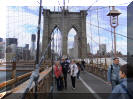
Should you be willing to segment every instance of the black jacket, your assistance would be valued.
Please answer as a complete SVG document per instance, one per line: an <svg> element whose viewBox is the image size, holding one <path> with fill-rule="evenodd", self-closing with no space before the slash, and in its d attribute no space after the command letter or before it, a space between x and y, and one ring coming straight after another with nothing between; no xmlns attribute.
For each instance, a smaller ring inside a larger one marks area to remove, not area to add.
<svg viewBox="0 0 133 99"><path fill-rule="evenodd" d="M69 64L66 60L65 62L62 62L61 64L63 72L63 74L67 74L69 66Z"/></svg>

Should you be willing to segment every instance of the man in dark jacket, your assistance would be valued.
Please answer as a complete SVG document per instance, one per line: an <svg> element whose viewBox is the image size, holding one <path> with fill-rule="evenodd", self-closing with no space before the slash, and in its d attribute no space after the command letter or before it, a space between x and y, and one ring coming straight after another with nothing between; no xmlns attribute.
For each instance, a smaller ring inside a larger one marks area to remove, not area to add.
<svg viewBox="0 0 133 99"><path fill-rule="evenodd" d="M63 74L64 81L65 87L66 90L67 88L67 76L69 65L69 64L65 59L63 56L61 63Z"/></svg>

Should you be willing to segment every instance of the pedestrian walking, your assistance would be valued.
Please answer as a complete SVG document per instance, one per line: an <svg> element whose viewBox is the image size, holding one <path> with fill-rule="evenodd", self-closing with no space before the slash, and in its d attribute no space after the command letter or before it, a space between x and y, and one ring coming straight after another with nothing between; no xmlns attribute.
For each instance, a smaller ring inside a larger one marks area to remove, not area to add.
<svg viewBox="0 0 133 99"><path fill-rule="evenodd" d="M56 61L54 67L54 72L57 84L57 90L59 91L63 90L63 79L62 66L61 66L59 61Z"/></svg>
<svg viewBox="0 0 133 99"><path fill-rule="evenodd" d="M85 69L85 61L83 60L82 59L81 63L84 69Z"/></svg>
<svg viewBox="0 0 133 99"><path fill-rule="evenodd" d="M112 90L113 90L115 86L119 84L120 80L119 72L120 68L119 62L119 58L114 58L113 60L113 64L112 64L108 67L107 78L108 81L107 84L111 84L112 86Z"/></svg>
<svg viewBox="0 0 133 99"><path fill-rule="evenodd" d="M69 65L69 64L66 59L67 58L63 57L62 58L61 64L63 73L64 83L65 89L67 89L67 76Z"/></svg>
<svg viewBox="0 0 133 99"><path fill-rule="evenodd" d="M75 89L76 77L77 77L78 69L77 65L76 65L74 60L73 59L70 65L70 72L72 84L72 88Z"/></svg>
<svg viewBox="0 0 133 99"><path fill-rule="evenodd" d="M81 69L81 65L78 61L76 64L78 68L77 79L79 79Z"/></svg>
<svg viewBox="0 0 133 99"><path fill-rule="evenodd" d="M110 99L133 99L133 85L132 87L133 83L133 66L132 66L128 64L127 66L127 64L122 66L121 65L119 74L121 79L120 85L119 83L113 90L112 93L109 98Z"/></svg>

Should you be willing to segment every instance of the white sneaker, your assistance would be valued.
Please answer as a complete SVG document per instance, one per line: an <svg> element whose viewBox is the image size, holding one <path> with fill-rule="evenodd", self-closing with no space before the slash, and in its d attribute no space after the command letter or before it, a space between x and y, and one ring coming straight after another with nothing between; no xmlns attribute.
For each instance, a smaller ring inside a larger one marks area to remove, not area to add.
<svg viewBox="0 0 133 99"><path fill-rule="evenodd" d="M72 87L73 91L74 90L76 89Z"/></svg>

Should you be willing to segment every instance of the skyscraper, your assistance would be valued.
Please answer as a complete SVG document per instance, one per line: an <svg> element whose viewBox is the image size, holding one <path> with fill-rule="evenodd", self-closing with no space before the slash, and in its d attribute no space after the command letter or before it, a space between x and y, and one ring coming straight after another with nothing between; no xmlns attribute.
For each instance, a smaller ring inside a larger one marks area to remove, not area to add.
<svg viewBox="0 0 133 99"><path fill-rule="evenodd" d="M31 39L31 55L32 59L35 59L35 48L36 36L35 34L32 34Z"/></svg>

